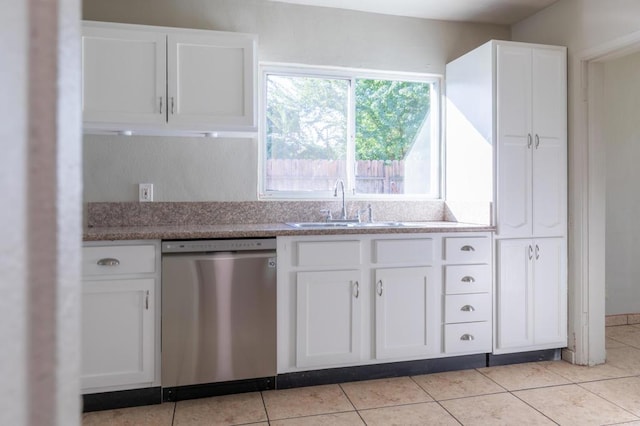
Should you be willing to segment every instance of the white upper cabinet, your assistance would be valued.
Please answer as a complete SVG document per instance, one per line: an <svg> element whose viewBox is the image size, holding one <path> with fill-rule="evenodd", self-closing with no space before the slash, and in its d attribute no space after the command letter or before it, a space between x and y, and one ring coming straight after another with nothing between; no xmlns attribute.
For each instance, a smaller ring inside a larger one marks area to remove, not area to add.
<svg viewBox="0 0 640 426"><path fill-rule="evenodd" d="M526 47L521 45L497 44L496 55L497 162L497 216L498 234L502 237L535 237L562 236L566 234L567 174L566 139L566 51L562 48Z"/></svg>
<svg viewBox="0 0 640 426"><path fill-rule="evenodd" d="M92 22L85 22L83 26L82 49L83 81L83 118L85 131L94 132L125 131L141 134L201 134L214 135L218 132L251 132L256 130L255 88L256 74L256 36L247 34Z"/></svg>
<svg viewBox="0 0 640 426"><path fill-rule="evenodd" d="M254 61L253 37L239 37L234 34L219 33L214 36L205 35L173 34L168 35L168 92L170 105L169 114L169 122L188 128L197 127L205 123L211 123L223 128L250 127L254 125L254 107L253 103L254 81L253 65Z"/></svg>
<svg viewBox="0 0 640 426"><path fill-rule="evenodd" d="M164 34L145 31L134 31L116 28L98 28L83 26L82 47L83 89L82 94L83 118L84 122L104 123L165 124L166 116L162 103L166 104L166 38Z"/></svg>

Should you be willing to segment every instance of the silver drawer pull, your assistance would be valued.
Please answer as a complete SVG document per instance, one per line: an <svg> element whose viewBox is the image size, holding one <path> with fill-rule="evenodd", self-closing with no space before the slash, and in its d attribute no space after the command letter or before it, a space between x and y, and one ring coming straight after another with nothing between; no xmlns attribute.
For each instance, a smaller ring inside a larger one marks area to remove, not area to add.
<svg viewBox="0 0 640 426"><path fill-rule="evenodd" d="M467 252L471 252L475 251L474 247L469 245L463 245L460 250L463 251Z"/></svg>
<svg viewBox="0 0 640 426"><path fill-rule="evenodd" d="M475 310L475 308L471 305L464 305L460 310L464 312L474 312Z"/></svg>
<svg viewBox="0 0 640 426"><path fill-rule="evenodd" d="M97 265L104 266L116 266L120 264L120 262L118 259L114 258L104 258L97 261Z"/></svg>
<svg viewBox="0 0 640 426"><path fill-rule="evenodd" d="M468 283L473 283L475 282L475 278L471 276L466 276L461 279L461 282Z"/></svg>
<svg viewBox="0 0 640 426"><path fill-rule="evenodd" d="M461 341L472 341L474 340L474 336L470 334L463 334L460 338Z"/></svg>

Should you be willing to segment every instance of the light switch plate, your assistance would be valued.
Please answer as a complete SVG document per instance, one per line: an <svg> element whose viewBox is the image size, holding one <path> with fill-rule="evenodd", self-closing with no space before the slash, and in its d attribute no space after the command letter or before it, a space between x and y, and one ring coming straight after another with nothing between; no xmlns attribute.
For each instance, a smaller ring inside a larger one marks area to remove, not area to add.
<svg viewBox="0 0 640 426"><path fill-rule="evenodd" d="M142 202L149 202L153 201L153 184L151 183L140 183L139 186L139 201Z"/></svg>

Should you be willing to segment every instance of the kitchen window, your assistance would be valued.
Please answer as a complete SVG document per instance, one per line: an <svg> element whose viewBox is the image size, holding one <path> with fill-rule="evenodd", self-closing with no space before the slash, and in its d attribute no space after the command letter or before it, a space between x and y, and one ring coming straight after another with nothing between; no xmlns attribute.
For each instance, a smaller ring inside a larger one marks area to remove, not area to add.
<svg viewBox="0 0 640 426"><path fill-rule="evenodd" d="M406 74L340 69L313 68L297 66L264 66L262 70L262 88L261 178L260 187L261 196L267 198L324 198L332 196L337 180L343 180L349 196L368 198L438 198L440 194L440 115L439 78L431 75Z"/></svg>

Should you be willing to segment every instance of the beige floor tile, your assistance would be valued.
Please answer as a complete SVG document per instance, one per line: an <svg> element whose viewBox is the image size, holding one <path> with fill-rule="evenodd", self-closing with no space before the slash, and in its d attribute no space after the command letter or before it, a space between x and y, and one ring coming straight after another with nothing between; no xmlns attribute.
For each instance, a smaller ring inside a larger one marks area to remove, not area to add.
<svg viewBox="0 0 640 426"><path fill-rule="evenodd" d="M342 390L339 385L325 385L318 386L279 390L267 391L263 392L263 396L267 411L270 420L335 413L355 410Z"/></svg>
<svg viewBox="0 0 640 426"><path fill-rule="evenodd" d="M561 425L600 425L639 420L638 418L627 411L577 385L565 385L540 389L536 389L514 392L515 396L523 400L556 422Z"/></svg>
<svg viewBox="0 0 640 426"><path fill-rule="evenodd" d="M247 393L181 401L177 402L175 413L174 426L217 425L228 425L268 421L262 398L259 392L252 393Z"/></svg>
<svg viewBox="0 0 640 426"><path fill-rule="evenodd" d="M351 412L339 413L321 415L306 417L300 417L289 419L279 420L271 422L271 426L352 426L364 426L365 424L356 411Z"/></svg>
<svg viewBox="0 0 640 426"><path fill-rule="evenodd" d="M617 340L617 337L624 336L625 334L638 332L638 327L631 325L624 325L620 326L606 327L605 330L605 336L608 338L613 338Z"/></svg>
<svg viewBox="0 0 640 426"><path fill-rule="evenodd" d="M353 404L358 410L405 404L409 404L432 401L434 400L409 377L394 378L346 383L341 385L343 389Z"/></svg>
<svg viewBox="0 0 640 426"><path fill-rule="evenodd" d="M627 325L628 323L628 319L626 314L622 314L624 315L610 315L605 317L605 325L606 327L623 325Z"/></svg>
<svg viewBox="0 0 640 426"><path fill-rule="evenodd" d="M612 338L606 338L605 341L605 348L608 349L618 348L623 347L627 347L628 345Z"/></svg>
<svg viewBox="0 0 640 426"><path fill-rule="evenodd" d="M545 367L545 363L528 363L524 364L518 364L502 366L484 368L477 370L503 387L510 391L549 386L561 385L570 383L567 379L549 370Z"/></svg>
<svg viewBox="0 0 640 426"><path fill-rule="evenodd" d="M553 425L554 423L538 412L514 396L508 393L497 394L443 401L439 403L459 421L466 426L485 426L489 425L494 426L511 426L516 425L520 426L529 425Z"/></svg>
<svg viewBox="0 0 640 426"><path fill-rule="evenodd" d="M619 406L640 417L640 377L625 378L601 381L581 384L582 387Z"/></svg>
<svg viewBox="0 0 640 426"><path fill-rule="evenodd" d="M640 349L632 347L619 348L607 349L606 355L607 363L626 371L631 375L636 375L640 374Z"/></svg>
<svg viewBox="0 0 640 426"><path fill-rule="evenodd" d="M502 392L506 390L484 375L475 370L463 370L450 372L422 375L413 377L414 381L428 393L432 397L437 401L456 398L483 395Z"/></svg>
<svg viewBox="0 0 640 426"><path fill-rule="evenodd" d="M616 337L610 337L608 338L625 344L633 347L640 348L640 328L636 327L632 327L633 331L625 332L615 336Z"/></svg>
<svg viewBox="0 0 640 426"><path fill-rule="evenodd" d="M363 410L359 412L362 417L368 426L403 426L424 425L435 426L460 425L457 421L438 404L434 402L414 404Z"/></svg>
<svg viewBox="0 0 640 426"><path fill-rule="evenodd" d="M175 403L163 403L163 404L102 411L92 412L83 414L82 425L84 426L171 426L173 418Z"/></svg>
<svg viewBox="0 0 640 426"><path fill-rule="evenodd" d="M564 361L551 361L544 364L547 369L561 376L574 383L588 382L592 381L617 378L630 376L628 372L620 368L614 366L609 363L593 366L586 366L574 365Z"/></svg>

